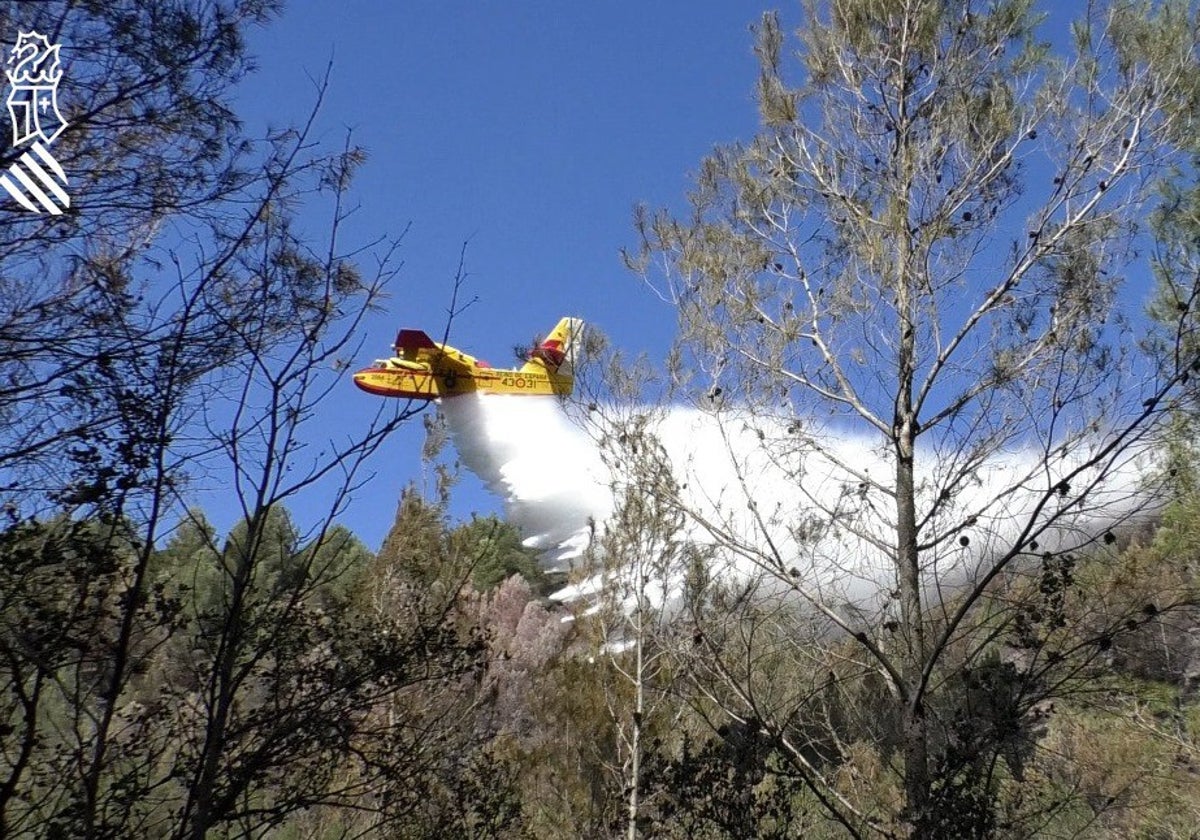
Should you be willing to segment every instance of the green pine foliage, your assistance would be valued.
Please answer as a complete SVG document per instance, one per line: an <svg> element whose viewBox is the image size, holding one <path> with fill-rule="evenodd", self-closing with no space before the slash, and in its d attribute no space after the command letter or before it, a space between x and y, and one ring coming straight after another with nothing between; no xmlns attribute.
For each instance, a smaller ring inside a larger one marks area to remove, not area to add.
<svg viewBox="0 0 1200 840"><path fill-rule="evenodd" d="M465 552L477 558L471 581L478 591L489 591L514 574L528 581L531 587L540 594L547 594L552 585L537 563L537 553L521 544L521 534L494 515L476 516L455 528L453 539L461 541Z"/></svg>

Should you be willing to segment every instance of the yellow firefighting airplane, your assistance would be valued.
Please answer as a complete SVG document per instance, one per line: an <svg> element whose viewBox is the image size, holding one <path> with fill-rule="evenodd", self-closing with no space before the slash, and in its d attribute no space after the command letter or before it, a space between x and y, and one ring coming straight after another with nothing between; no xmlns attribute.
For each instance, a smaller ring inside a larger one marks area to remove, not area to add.
<svg viewBox="0 0 1200 840"><path fill-rule="evenodd" d="M427 400L446 398L474 392L526 395L569 395L573 386L573 351L582 335L583 323L579 318L563 317L542 343L530 349L525 365L518 369L495 369L486 363L445 344L435 342L423 331L404 329L398 333L394 346L395 356L379 360L354 375L354 382L362 391L381 396Z"/></svg>

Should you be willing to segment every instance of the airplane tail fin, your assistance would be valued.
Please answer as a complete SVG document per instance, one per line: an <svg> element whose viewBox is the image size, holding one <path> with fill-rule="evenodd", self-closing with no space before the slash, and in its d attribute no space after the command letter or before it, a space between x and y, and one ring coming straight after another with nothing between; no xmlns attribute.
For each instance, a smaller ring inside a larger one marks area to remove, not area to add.
<svg viewBox="0 0 1200 840"><path fill-rule="evenodd" d="M529 359L521 369L527 372L547 370L553 373L569 373L573 367L577 352L582 340L584 323L580 318L563 317L541 344L531 350Z"/></svg>

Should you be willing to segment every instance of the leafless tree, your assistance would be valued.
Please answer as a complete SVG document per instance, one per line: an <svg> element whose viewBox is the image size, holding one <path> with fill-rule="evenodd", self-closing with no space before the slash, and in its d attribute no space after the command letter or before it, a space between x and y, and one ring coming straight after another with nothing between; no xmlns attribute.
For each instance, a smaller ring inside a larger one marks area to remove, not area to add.
<svg viewBox="0 0 1200 840"><path fill-rule="evenodd" d="M327 79L314 85L315 107L307 122L250 143L228 106L229 89L248 66L243 29L273 13L272 3L9 4L0 19L64 44L63 104L69 124L54 149L71 178L72 212L48 221L3 209L0 255L4 302L0 338L5 436L0 459L6 494L0 636L5 684L0 755L0 832L6 836L201 837L220 827L254 837L314 804L362 808L406 754L373 752L362 745L391 736L369 712L412 685L466 673L477 666L478 644L430 613L428 622L381 621L334 602L340 579L362 565L362 552L334 522L367 477L364 464L386 435L420 410L416 403L384 403L363 428L321 434L318 422L360 350L360 326L395 272L399 238L345 245L352 174L365 156L348 138L343 148L321 149L310 132ZM194 510L194 490L216 481L226 484L244 519L223 544ZM321 501L300 530L288 525L285 505L298 498ZM301 208L309 225L324 207L329 219L319 240L300 232ZM183 545L162 549L171 533L188 536Z"/></svg>

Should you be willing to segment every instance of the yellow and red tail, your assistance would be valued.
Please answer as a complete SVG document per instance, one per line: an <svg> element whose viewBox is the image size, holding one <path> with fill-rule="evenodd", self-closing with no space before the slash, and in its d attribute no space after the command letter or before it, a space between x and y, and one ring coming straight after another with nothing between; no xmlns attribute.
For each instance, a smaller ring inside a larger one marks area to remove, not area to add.
<svg viewBox="0 0 1200 840"><path fill-rule="evenodd" d="M533 348L527 361L520 370L525 373L544 371L570 373L573 366L577 349L582 339L584 323L580 318L563 317L541 344Z"/></svg>

